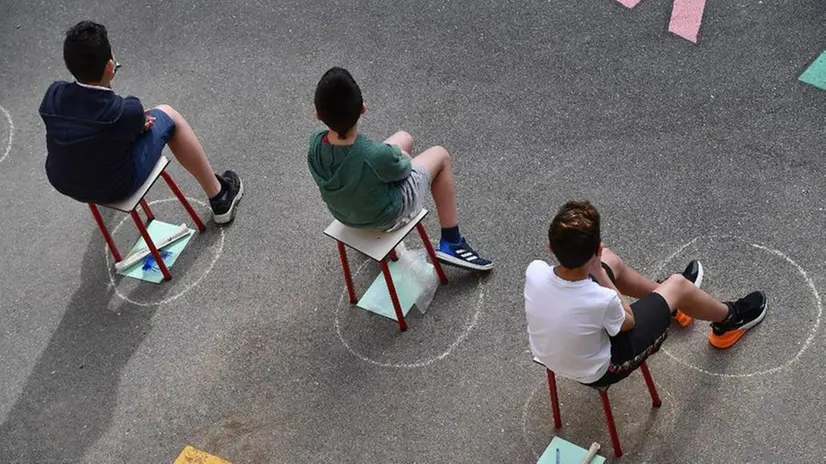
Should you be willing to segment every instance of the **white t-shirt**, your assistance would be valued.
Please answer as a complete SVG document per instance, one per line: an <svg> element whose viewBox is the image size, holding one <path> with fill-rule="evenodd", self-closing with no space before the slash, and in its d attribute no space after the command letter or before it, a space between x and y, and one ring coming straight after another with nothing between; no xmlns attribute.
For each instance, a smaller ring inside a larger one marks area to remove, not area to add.
<svg viewBox="0 0 826 464"><path fill-rule="evenodd" d="M601 286L590 279L578 281L568 281L556 276L554 268L543 261L537 260L528 265L524 292L528 334L532 352L544 365L558 374L582 383L595 382L607 372L611 355L610 337L618 334L625 319L625 313L618 295L615 291Z"/></svg>

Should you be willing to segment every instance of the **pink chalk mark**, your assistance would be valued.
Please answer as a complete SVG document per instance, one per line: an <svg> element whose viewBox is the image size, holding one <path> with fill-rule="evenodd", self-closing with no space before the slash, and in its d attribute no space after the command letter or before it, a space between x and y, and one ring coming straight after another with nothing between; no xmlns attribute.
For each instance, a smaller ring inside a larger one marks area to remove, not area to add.
<svg viewBox="0 0 826 464"><path fill-rule="evenodd" d="M674 0L671 19L669 27L669 31L681 37L694 43L697 43L699 31L701 26L704 8L706 0ZM624 0L628 2L634 0Z"/></svg>
<svg viewBox="0 0 826 464"><path fill-rule="evenodd" d="M642 0L616 0L623 5L628 8L632 8L636 6Z"/></svg>

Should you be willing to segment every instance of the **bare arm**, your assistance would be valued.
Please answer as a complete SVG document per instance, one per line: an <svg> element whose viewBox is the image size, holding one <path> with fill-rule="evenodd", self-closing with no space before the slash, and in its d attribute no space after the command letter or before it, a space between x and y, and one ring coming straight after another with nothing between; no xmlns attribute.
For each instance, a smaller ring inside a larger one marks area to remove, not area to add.
<svg viewBox="0 0 826 464"><path fill-rule="evenodd" d="M625 313L625 318L621 328L622 333L632 329L635 325L634 315L626 299L616 287L598 261L596 267L590 271L601 286L614 290L617 294L622 305L623 310Z"/></svg>

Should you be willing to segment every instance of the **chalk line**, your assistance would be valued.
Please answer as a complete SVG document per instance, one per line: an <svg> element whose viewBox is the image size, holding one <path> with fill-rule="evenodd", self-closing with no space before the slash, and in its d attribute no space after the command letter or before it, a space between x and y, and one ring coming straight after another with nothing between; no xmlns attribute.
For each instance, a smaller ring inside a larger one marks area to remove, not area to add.
<svg viewBox="0 0 826 464"><path fill-rule="evenodd" d="M9 155L12 145L13 138L14 134L14 126L12 118L10 114L4 107L0 106L0 110L5 116L8 122L9 126L9 133L8 138L7 145L5 150L0 158L0 163Z"/></svg>
<svg viewBox="0 0 826 464"><path fill-rule="evenodd" d="M797 262L778 250L759 244L749 243L732 236L720 236L710 235L702 238L711 239L731 239L741 241L757 249L768 252L785 260L796 269L810 289L815 299L816 305L816 318L807 338L800 349L794 356L783 363L769 369L750 373L738 374L728 374L709 371L687 362L674 355L664 346L660 349L670 358L687 367L707 375L723 378L747 378L776 373L798 361L814 340L820 325L823 311L822 302L819 292L810 276ZM661 262L655 270L655 274L661 271L663 267L681 252L703 236L698 236L677 249L677 251Z"/></svg>
<svg viewBox="0 0 826 464"><path fill-rule="evenodd" d="M628 8L632 8L636 6L642 0L617 0L619 3Z"/></svg>
<svg viewBox="0 0 826 464"><path fill-rule="evenodd" d="M706 0L674 0L673 5L671 18L668 30L673 33L681 37L694 43L697 43L699 33L702 21Z"/></svg>
<svg viewBox="0 0 826 464"><path fill-rule="evenodd" d="M374 360L365 355L358 352L349 345L344 338L341 330L340 319L340 315L346 291L346 286L342 291L342 293L336 309L335 320L335 327L337 336L345 348L354 356L365 362L381 367L398 368L404 368L408 369L424 367L428 366L447 357L458 346L468 337L478 322L482 312L482 304L484 300L484 292L482 288L482 279L480 275L477 287L479 294L473 316L460 335L445 351L434 357L410 363L386 363ZM353 275L354 279L371 261L367 260L361 264Z"/></svg>
<svg viewBox="0 0 826 464"><path fill-rule="evenodd" d="M167 298L156 302L142 302L131 299L122 293L115 284L114 275L112 269L111 254L105 244L104 251L106 258L106 265L110 280L110 284L114 289L115 294L123 300L135 305L145 307L162 305L176 300L202 282L213 268L221 255L223 250L225 239L225 232L223 227L219 228L220 234L220 242L214 257L208 265L202 275L178 293ZM113 237L121 226L131 217L125 216L115 227L110 233ZM166 198L168 199L156 200L147 203L151 205L173 201L177 201L177 198ZM189 201L205 207L206 203L186 196Z"/></svg>

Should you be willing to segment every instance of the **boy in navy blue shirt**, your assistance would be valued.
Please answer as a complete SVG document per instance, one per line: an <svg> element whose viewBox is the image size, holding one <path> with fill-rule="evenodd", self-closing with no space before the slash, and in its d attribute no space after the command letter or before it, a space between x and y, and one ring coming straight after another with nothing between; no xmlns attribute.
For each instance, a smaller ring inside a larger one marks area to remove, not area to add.
<svg viewBox="0 0 826 464"><path fill-rule="evenodd" d="M46 171L50 182L58 191L81 202L112 203L128 198L145 182L160 157L164 146L168 144L178 161L194 176L208 196L216 224L224 224L233 221L236 206L243 194L243 183L234 171L227 171L222 175L215 174L192 128L178 112L165 104L146 111L138 99L132 96L122 97L112 92L111 83L119 66L114 60L106 28L90 21L82 21L67 31L64 43L64 58L66 66L75 78L75 82L55 81L47 91L39 110L46 127L47 150Z"/></svg>

